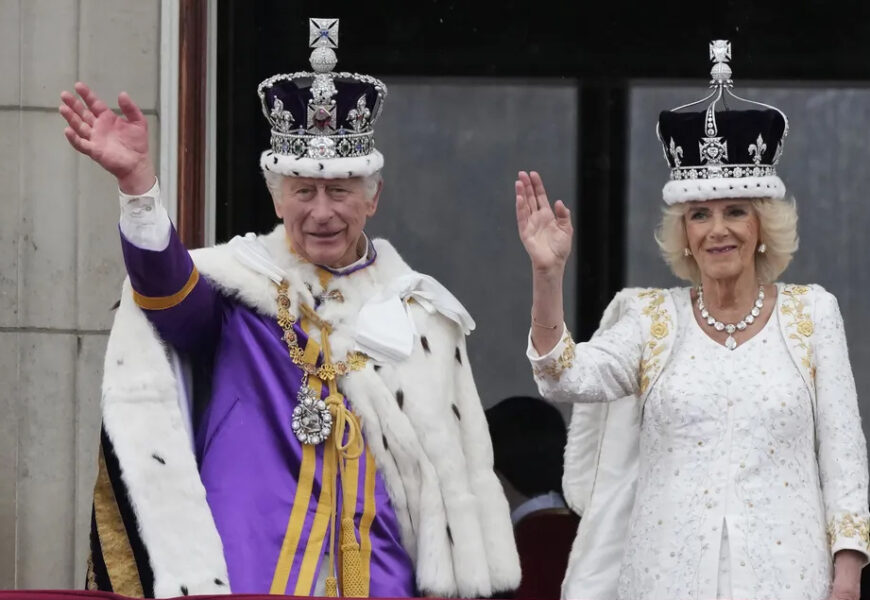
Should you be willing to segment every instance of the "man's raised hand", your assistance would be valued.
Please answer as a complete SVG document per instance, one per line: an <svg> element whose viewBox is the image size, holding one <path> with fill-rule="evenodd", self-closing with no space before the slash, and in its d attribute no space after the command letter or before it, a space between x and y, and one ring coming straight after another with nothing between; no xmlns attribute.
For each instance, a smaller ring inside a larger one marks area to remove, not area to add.
<svg viewBox="0 0 870 600"><path fill-rule="evenodd" d="M76 95L67 91L61 93L62 105L58 108L68 125L64 132L68 141L76 150L92 159L117 178L121 191L132 194L143 193L153 186L155 179L155 170L148 153L148 135L147 122L141 110L124 91L117 97L122 116L117 115L84 83L75 83Z"/></svg>

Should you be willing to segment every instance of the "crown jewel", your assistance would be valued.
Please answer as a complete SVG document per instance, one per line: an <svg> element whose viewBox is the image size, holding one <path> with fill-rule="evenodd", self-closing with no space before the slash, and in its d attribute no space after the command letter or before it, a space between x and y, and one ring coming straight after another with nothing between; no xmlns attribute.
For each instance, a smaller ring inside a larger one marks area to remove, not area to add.
<svg viewBox="0 0 870 600"><path fill-rule="evenodd" d="M783 197L785 189L774 169L781 155L783 142L788 132L788 120L782 111L770 105L743 98L734 93L731 67L732 49L728 40L713 40L709 46L709 57L712 62L710 86L712 92L702 99L661 113L657 127L657 133L663 147L665 158L671 168L670 181L662 191L667 203L723 197ZM754 105L750 110L733 110L728 105L728 99ZM686 111L691 107L708 102L702 111Z"/></svg>
<svg viewBox="0 0 870 600"><path fill-rule="evenodd" d="M373 126L380 114L387 89L381 80L366 75L334 71L337 61L336 50L339 44L339 20L330 18L311 18L309 22L309 46L313 49L309 58L312 71L276 75L263 81L258 88L264 114L271 126L271 153L275 155L270 170L283 171L288 170L279 164L281 157L324 160L369 157L377 154L375 163L382 164L383 159L375 148ZM318 170L334 172L339 168L333 164L328 168L320 161ZM289 174L296 174L305 170L303 165L298 165ZM372 160L367 160L363 170L372 171ZM349 168L344 176L360 174Z"/></svg>

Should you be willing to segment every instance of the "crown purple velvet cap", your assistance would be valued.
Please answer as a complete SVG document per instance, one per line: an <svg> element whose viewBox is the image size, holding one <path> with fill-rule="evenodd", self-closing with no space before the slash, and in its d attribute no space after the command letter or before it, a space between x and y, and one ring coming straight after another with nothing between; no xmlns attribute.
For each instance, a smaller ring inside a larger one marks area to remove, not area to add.
<svg viewBox="0 0 870 600"><path fill-rule="evenodd" d="M367 75L332 71L337 62L334 50L338 45L338 19L309 19L310 45L314 48L310 59L313 71L274 75L264 81L257 87L264 115L271 125L271 148L261 153L261 169L290 176L326 178L345 178L370 175L383 168L384 158L375 147L373 126L380 114L388 90L382 81Z"/></svg>
<svg viewBox="0 0 870 600"><path fill-rule="evenodd" d="M730 58L730 42L717 40L710 44L710 57L715 63L711 72L713 92L701 100L660 114L657 127L657 134L663 146L665 158L670 168L670 179L663 188L663 199L668 204L726 198L784 198L785 186L776 173L775 167L779 160L788 131L788 122L784 113L775 107L742 98L732 92L731 68L726 64ZM753 104L756 108L745 110L715 110L725 94L737 101ZM684 111L685 108L703 103L711 99L710 103L703 111Z"/></svg>

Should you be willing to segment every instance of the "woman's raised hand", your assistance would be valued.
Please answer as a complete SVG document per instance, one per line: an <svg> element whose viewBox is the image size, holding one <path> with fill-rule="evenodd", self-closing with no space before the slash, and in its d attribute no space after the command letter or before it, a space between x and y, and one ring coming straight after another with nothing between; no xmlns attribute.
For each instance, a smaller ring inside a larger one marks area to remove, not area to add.
<svg viewBox="0 0 870 600"><path fill-rule="evenodd" d="M155 170L148 153L148 135L147 122L141 110L124 91L118 96L118 104L124 117L116 114L84 83L75 83L75 91L81 99L66 90L61 93L62 104L58 109L69 125L64 132L69 143L79 152L89 157L117 178L121 191L132 194L143 193L153 186L155 179Z"/></svg>
<svg viewBox="0 0 870 600"><path fill-rule="evenodd" d="M516 197L516 213L519 236L530 258L535 272L542 274L562 275L571 250L573 231L570 212L563 202L559 199L551 209L540 174L534 171L527 173L521 170L515 183Z"/></svg>

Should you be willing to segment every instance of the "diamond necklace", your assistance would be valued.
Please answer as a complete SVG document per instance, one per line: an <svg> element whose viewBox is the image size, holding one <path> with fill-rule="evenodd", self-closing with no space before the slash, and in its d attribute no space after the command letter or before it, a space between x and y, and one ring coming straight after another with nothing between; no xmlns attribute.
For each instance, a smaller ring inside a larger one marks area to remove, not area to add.
<svg viewBox="0 0 870 600"><path fill-rule="evenodd" d="M698 290L697 304L702 318L706 320L707 324L712 327L717 331L725 331L729 334L724 345L730 350L734 350L738 344L732 335L737 331L744 331L759 315L764 304L765 292L762 284L759 288L758 295L750 312L745 317L735 324L726 324L712 316L706 308L704 303L703 288L699 285Z"/></svg>

